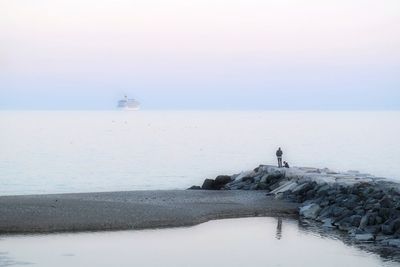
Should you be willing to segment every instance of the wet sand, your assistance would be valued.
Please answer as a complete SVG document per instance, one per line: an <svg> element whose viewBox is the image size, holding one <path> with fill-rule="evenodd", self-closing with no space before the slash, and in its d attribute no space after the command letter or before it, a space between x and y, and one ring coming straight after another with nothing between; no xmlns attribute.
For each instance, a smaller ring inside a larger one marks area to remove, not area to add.
<svg viewBox="0 0 400 267"><path fill-rule="evenodd" d="M274 199L266 196L264 191L245 191L237 190L227 191L179 190L162 190L158 191L140 191L66 194L11 196L0 197L0 233L38 233L111 230L142 229L188 226L194 225L214 219L262 216L297 217L297 204Z"/></svg>

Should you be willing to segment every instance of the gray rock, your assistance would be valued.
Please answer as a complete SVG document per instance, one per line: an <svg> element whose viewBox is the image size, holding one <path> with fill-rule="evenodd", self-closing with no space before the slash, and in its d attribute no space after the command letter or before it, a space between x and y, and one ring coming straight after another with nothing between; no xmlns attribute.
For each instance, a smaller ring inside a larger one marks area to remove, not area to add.
<svg viewBox="0 0 400 267"><path fill-rule="evenodd" d="M366 233L377 234L380 232L381 228L379 225L369 225L371 226L367 226L363 229Z"/></svg>
<svg viewBox="0 0 400 267"><path fill-rule="evenodd" d="M332 206L328 206L326 207L325 207L320 211L319 216L318 218L322 221L324 219L329 218L332 214L333 207Z"/></svg>
<svg viewBox="0 0 400 267"><path fill-rule="evenodd" d="M370 203L366 203L364 207L365 210L372 211L378 211L381 207L379 203L376 203L372 202Z"/></svg>
<svg viewBox="0 0 400 267"><path fill-rule="evenodd" d="M229 185L225 186L226 189L231 190L238 190L239 188L239 184L232 184L234 185Z"/></svg>
<svg viewBox="0 0 400 267"><path fill-rule="evenodd" d="M247 176L245 177L244 178L243 176L242 181L247 182L253 183L255 181L254 178L255 177Z"/></svg>
<svg viewBox="0 0 400 267"><path fill-rule="evenodd" d="M269 180L277 180L281 179L285 177L285 171L281 169L276 169L278 170L275 170L269 174L268 179Z"/></svg>
<svg viewBox="0 0 400 267"><path fill-rule="evenodd" d="M393 202L389 197L385 196L379 201L380 206L384 208L391 208L393 206Z"/></svg>
<svg viewBox="0 0 400 267"><path fill-rule="evenodd" d="M345 231L349 231L351 228L352 230L352 226L350 222L346 220L344 220L340 221L337 225L339 230Z"/></svg>
<svg viewBox="0 0 400 267"><path fill-rule="evenodd" d="M262 177L262 173L261 175L258 175L254 177L254 182L258 183L258 181L259 183Z"/></svg>
<svg viewBox="0 0 400 267"><path fill-rule="evenodd" d="M349 209L353 209L357 207L358 206L359 198L356 196L352 194L351 194L343 201L342 206L347 208Z"/></svg>
<svg viewBox="0 0 400 267"><path fill-rule="evenodd" d="M260 183L262 182L258 183L258 185L256 189L259 190L267 190L268 188L268 186L264 183Z"/></svg>
<svg viewBox="0 0 400 267"><path fill-rule="evenodd" d="M385 239L387 240L382 240L380 243L387 246L395 247L400 248L400 239Z"/></svg>
<svg viewBox="0 0 400 267"><path fill-rule="evenodd" d="M244 189L242 188L246 185L243 181L242 183L240 183L236 185L236 189L240 190Z"/></svg>
<svg viewBox="0 0 400 267"><path fill-rule="evenodd" d="M251 184L251 185L249 189L250 190L257 190L258 188L258 183L255 183Z"/></svg>
<svg viewBox="0 0 400 267"><path fill-rule="evenodd" d="M215 190L214 185L215 181L212 179L205 179L201 188L205 190Z"/></svg>
<svg viewBox="0 0 400 267"><path fill-rule="evenodd" d="M354 209L354 213L358 215L363 216L365 215L365 210L361 207L359 206Z"/></svg>
<svg viewBox="0 0 400 267"><path fill-rule="evenodd" d="M283 193L279 193L275 194L275 197L274 198L278 200L286 199L285 198L285 194Z"/></svg>
<svg viewBox="0 0 400 267"><path fill-rule="evenodd" d="M327 199L322 199L320 203L318 204L322 207L325 207L329 205L330 203L331 202Z"/></svg>
<svg viewBox="0 0 400 267"><path fill-rule="evenodd" d="M388 235L392 235L394 232L393 226L390 222L389 224L385 224L381 225L381 230L383 234Z"/></svg>
<svg viewBox="0 0 400 267"><path fill-rule="evenodd" d="M260 179L260 182L263 183L267 183L268 174L264 174Z"/></svg>
<svg viewBox="0 0 400 267"><path fill-rule="evenodd" d="M281 182L277 181L279 182L276 182L272 184L271 184L268 186L271 191L272 191L276 189L281 186Z"/></svg>
<svg viewBox="0 0 400 267"><path fill-rule="evenodd" d="M375 191L372 195L371 197L373 197L375 199L382 199L384 195L384 194L380 189L379 191Z"/></svg>
<svg viewBox="0 0 400 267"><path fill-rule="evenodd" d="M293 194L297 194L300 195L311 189L312 189L312 185L310 183L306 182L306 183L301 184L294 188L292 191Z"/></svg>
<svg viewBox="0 0 400 267"><path fill-rule="evenodd" d="M378 226L379 225L383 223L383 218L379 216L376 216L375 218L375 222Z"/></svg>
<svg viewBox="0 0 400 267"><path fill-rule="evenodd" d="M358 215L353 215L349 217L350 221L350 222L353 227L359 227L360 225L361 220L362 216Z"/></svg>
<svg viewBox="0 0 400 267"><path fill-rule="evenodd" d="M360 229L356 228L351 228L348 232L348 234L354 237L355 237L356 234L365 234L366 232Z"/></svg>
<svg viewBox="0 0 400 267"><path fill-rule="evenodd" d="M287 181L287 182L283 184L277 188L272 191L272 193L279 194L277 193L282 193L288 191L290 191L297 186L297 183L293 181Z"/></svg>
<svg viewBox="0 0 400 267"><path fill-rule="evenodd" d="M299 212L301 216L302 216L309 219L313 219L317 218L318 215L321 209L321 207L317 204L308 204L310 205L306 205L302 207L301 207Z"/></svg>
<svg viewBox="0 0 400 267"><path fill-rule="evenodd" d="M349 211L347 208L338 206L333 206L333 208L332 213L334 217L344 216L348 216L347 215Z"/></svg>
<svg viewBox="0 0 400 267"><path fill-rule="evenodd" d="M308 190L305 194L305 199L313 199L315 196L315 190L313 189Z"/></svg>
<svg viewBox="0 0 400 267"><path fill-rule="evenodd" d="M390 220L386 221L385 223L381 225L381 230L383 234L387 235L391 235L395 233L397 231L399 231L400 227L400 218L392 220Z"/></svg>
<svg viewBox="0 0 400 267"><path fill-rule="evenodd" d="M321 185L317 187L317 188L316 192L317 196L323 196L327 195L327 193L330 188L331 187L327 184L325 183Z"/></svg>
<svg viewBox="0 0 400 267"><path fill-rule="evenodd" d="M322 224L323 222L322 226L328 228L334 228L332 219L328 218L326 218L322 220Z"/></svg>
<svg viewBox="0 0 400 267"><path fill-rule="evenodd" d="M339 216L335 216L334 219L334 223L335 223L344 222L342 221L348 222L351 226L350 216L353 215L352 211L351 211L347 209L344 209L342 213L341 212Z"/></svg>
<svg viewBox="0 0 400 267"><path fill-rule="evenodd" d="M379 208L378 215L385 221L389 219L390 215L391 212L389 208L381 208L380 210Z"/></svg>
<svg viewBox="0 0 400 267"><path fill-rule="evenodd" d="M368 219L368 225L375 225L376 223L376 217L379 215L375 212L371 212Z"/></svg>
<svg viewBox="0 0 400 267"><path fill-rule="evenodd" d="M379 234L375 236L375 241L380 242L386 240L391 239L391 238L385 235Z"/></svg>
<svg viewBox="0 0 400 267"><path fill-rule="evenodd" d="M243 172L242 172L235 177L235 181L243 181L241 180L245 177L252 177L253 173L256 173L253 171L245 171Z"/></svg>
<svg viewBox="0 0 400 267"><path fill-rule="evenodd" d="M246 184L240 189L245 190L250 190L250 189L252 185L253 184L250 183Z"/></svg>
<svg viewBox="0 0 400 267"><path fill-rule="evenodd" d="M391 223L393 231L396 232L400 230L400 218L393 220Z"/></svg>
<svg viewBox="0 0 400 267"><path fill-rule="evenodd" d="M199 186L196 186L194 185L189 188L187 189L190 190L198 190L203 189Z"/></svg>
<svg viewBox="0 0 400 267"><path fill-rule="evenodd" d="M374 235L372 234L366 233L364 234L356 234L355 237L356 240L364 242L370 241L374 241Z"/></svg>
<svg viewBox="0 0 400 267"><path fill-rule="evenodd" d="M369 216L369 214L365 214L361 219L359 226L360 229L363 229L368 226Z"/></svg>
<svg viewBox="0 0 400 267"><path fill-rule="evenodd" d="M331 188L327 191L327 195L330 196L331 196L335 197L337 194L337 189L335 188Z"/></svg>
<svg viewBox="0 0 400 267"><path fill-rule="evenodd" d="M215 186L219 186L221 187L226 184L232 181L232 180L231 176L225 175L220 175L215 178Z"/></svg>

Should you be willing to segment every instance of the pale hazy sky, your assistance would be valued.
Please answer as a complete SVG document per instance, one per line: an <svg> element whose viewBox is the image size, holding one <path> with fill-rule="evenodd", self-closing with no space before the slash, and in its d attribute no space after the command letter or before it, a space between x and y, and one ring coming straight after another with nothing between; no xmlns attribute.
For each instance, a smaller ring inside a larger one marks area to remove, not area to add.
<svg viewBox="0 0 400 267"><path fill-rule="evenodd" d="M163 0L0 0L0 109L111 109L124 93L139 99L146 109L314 109L400 109L400 0Z"/></svg>

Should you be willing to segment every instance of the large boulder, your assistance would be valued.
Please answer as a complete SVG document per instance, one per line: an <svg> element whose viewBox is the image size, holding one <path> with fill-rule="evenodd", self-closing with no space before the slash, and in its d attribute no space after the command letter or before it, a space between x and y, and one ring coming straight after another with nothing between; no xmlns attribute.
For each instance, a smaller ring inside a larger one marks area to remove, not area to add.
<svg viewBox="0 0 400 267"><path fill-rule="evenodd" d="M389 220L383 224L381 226L381 230L383 234L390 235L394 234L394 233L400 229L400 218L393 220Z"/></svg>
<svg viewBox="0 0 400 267"><path fill-rule="evenodd" d="M389 223L390 224L385 224L381 225L381 230L383 234L388 235L392 235L394 233L393 226L393 225Z"/></svg>
<svg viewBox="0 0 400 267"><path fill-rule="evenodd" d="M350 222L353 227L359 227L362 217L363 216L357 215L352 215L354 216L350 216Z"/></svg>
<svg viewBox="0 0 400 267"><path fill-rule="evenodd" d="M333 220L334 219L330 218L332 215L333 210L333 206L327 206L323 208L322 208L319 214L318 220L322 221L329 218L329 219Z"/></svg>
<svg viewBox="0 0 400 267"><path fill-rule="evenodd" d="M220 189L225 185L232 181L232 180L231 176L225 175L219 175L221 176L217 176L214 181L214 185L213 186L214 188L219 190Z"/></svg>
<svg viewBox="0 0 400 267"><path fill-rule="evenodd" d="M395 232L400 230L400 218L396 219L393 221L392 221L391 225L392 223L393 231Z"/></svg>
<svg viewBox="0 0 400 267"><path fill-rule="evenodd" d="M232 180L231 176L225 175L220 175L215 178L215 180L213 179L205 179L202 186L201 185L201 189L208 190L219 190L229 183L233 181ZM196 188L190 188L193 189L198 189ZM225 189L230 189L229 187Z"/></svg>
<svg viewBox="0 0 400 267"><path fill-rule="evenodd" d="M242 181L247 178L250 177L254 177L256 174L256 172L252 171L244 171L242 172L236 176L234 177L235 181Z"/></svg>
<svg viewBox="0 0 400 267"><path fill-rule="evenodd" d="M215 181L212 179L205 179L201 188L205 190L216 190L215 186L213 185L215 185Z"/></svg>
<svg viewBox="0 0 400 267"><path fill-rule="evenodd" d="M298 195L302 195L309 190L313 188L313 184L309 183L310 182L306 182L304 183L299 185L291 191L293 192L291 193Z"/></svg>
<svg viewBox="0 0 400 267"><path fill-rule="evenodd" d="M380 206L384 208L390 208L393 206L393 202L392 199L386 196L384 196L379 202Z"/></svg>
<svg viewBox="0 0 400 267"><path fill-rule="evenodd" d="M318 215L321 210L321 207L317 204L309 204L300 208L300 212L299 210L300 215L306 218L311 219L316 219Z"/></svg>
<svg viewBox="0 0 400 267"><path fill-rule="evenodd" d="M267 183L267 179L269 175L268 174L264 174L260 179L260 183Z"/></svg>
<svg viewBox="0 0 400 267"><path fill-rule="evenodd" d="M253 183L255 181L254 177L248 176L245 177L244 178L243 176L242 181L247 182Z"/></svg>
<svg viewBox="0 0 400 267"><path fill-rule="evenodd" d="M326 183L322 184L317 187L316 194L318 197L322 197L327 195L330 188L331 187L327 184Z"/></svg>
<svg viewBox="0 0 400 267"><path fill-rule="evenodd" d="M362 229L366 228L368 226L369 218L370 214L368 213L364 215L361 219L359 224L359 228Z"/></svg>
<svg viewBox="0 0 400 267"><path fill-rule="evenodd" d="M276 181L284 178L285 177L285 173L279 170L277 170L273 172L269 174L268 173L267 179L267 183L272 183Z"/></svg>

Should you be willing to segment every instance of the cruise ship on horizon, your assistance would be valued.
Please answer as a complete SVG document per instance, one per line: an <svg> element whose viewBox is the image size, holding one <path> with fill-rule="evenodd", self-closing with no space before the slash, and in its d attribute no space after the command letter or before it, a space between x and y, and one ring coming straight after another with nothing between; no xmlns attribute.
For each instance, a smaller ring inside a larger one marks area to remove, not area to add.
<svg viewBox="0 0 400 267"><path fill-rule="evenodd" d="M122 110L139 110L140 108L140 104L137 100L133 99L130 99L125 95L124 99L118 101L118 105L117 107Z"/></svg>

